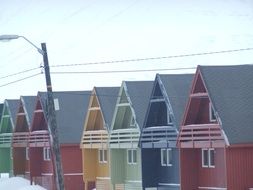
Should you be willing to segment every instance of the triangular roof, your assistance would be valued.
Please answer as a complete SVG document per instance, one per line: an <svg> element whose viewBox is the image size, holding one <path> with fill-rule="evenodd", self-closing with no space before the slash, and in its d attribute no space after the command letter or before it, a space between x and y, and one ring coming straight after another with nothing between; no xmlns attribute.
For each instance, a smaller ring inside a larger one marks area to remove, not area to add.
<svg viewBox="0 0 253 190"><path fill-rule="evenodd" d="M30 130L32 120L33 112L35 108L36 98L36 96L21 96L19 102L19 106L17 114L19 113L23 113L25 114L24 116L26 120L28 128L27 130ZM23 125L21 124L20 124L18 119L16 119L15 132L20 131L17 129ZM18 118L18 114L17 117L15 118Z"/></svg>
<svg viewBox="0 0 253 190"><path fill-rule="evenodd" d="M19 100L15 99L6 99L4 102L3 113L2 111L2 116L7 112L10 117L11 125L12 125L11 128L12 133L16 124L16 115L18 110ZM2 119L1 117L0 130L1 132L2 130Z"/></svg>
<svg viewBox="0 0 253 190"><path fill-rule="evenodd" d="M83 122L86 115L87 110L89 101L89 97L91 93L91 91L59 91L57 92L53 92L53 94L54 100L58 99L59 105L59 110L56 110L56 115L57 125L59 136L59 142L62 144L79 144L81 138L83 126ZM40 101L42 102L43 111L45 116L47 115L46 104L46 97L47 93L45 92L39 92L38 95L40 97Z"/></svg>
<svg viewBox="0 0 253 190"><path fill-rule="evenodd" d="M189 94L192 81L194 75L192 74L157 74L156 79L162 89L162 93L164 98L165 98L166 103L173 115L173 119L177 128L179 128L181 123L181 121Z"/></svg>
<svg viewBox="0 0 253 190"><path fill-rule="evenodd" d="M227 137L230 144L251 143L253 142L253 65L237 65L235 66L198 66L197 73L199 69L203 81L219 122Z"/></svg>
<svg viewBox="0 0 253 190"><path fill-rule="evenodd" d="M116 104L117 99L119 90L119 87L94 87L94 88L96 92L96 96L98 99L101 111L102 111L103 118L104 118L107 129L108 130L110 130L110 128L114 111Z"/></svg>
<svg viewBox="0 0 253 190"><path fill-rule="evenodd" d="M152 88L153 84L153 81L123 81L121 86L122 90L120 90L118 99L117 103L119 103L120 99L122 98L123 92L124 91L127 97L127 101L130 103L130 107L132 108L133 113L136 123L139 127L139 129L142 129L144 122L145 116L147 109Z"/></svg>

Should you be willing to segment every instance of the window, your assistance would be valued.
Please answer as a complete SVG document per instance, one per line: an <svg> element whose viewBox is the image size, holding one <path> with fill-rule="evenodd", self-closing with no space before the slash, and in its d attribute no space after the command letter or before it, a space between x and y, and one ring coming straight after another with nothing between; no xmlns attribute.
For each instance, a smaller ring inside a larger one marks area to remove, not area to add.
<svg viewBox="0 0 253 190"><path fill-rule="evenodd" d="M107 150L105 149L99 149L99 163L107 163Z"/></svg>
<svg viewBox="0 0 253 190"><path fill-rule="evenodd" d="M135 149L129 149L128 148L127 153L128 164L136 164L137 162L137 150Z"/></svg>
<svg viewBox="0 0 253 190"><path fill-rule="evenodd" d="M29 148L27 146L25 150L26 160L29 160Z"/></svg>
<svg viewBox="0 0 253 190"><path fill-rule="evenodd" d="M135 120L133 116L131 116L130 125L131 127L135 127Z"/></svg>
<svg viewBox="0 0 253 190"><path fill-rule="evenodd" d="M209 103L209 118L210 122L212 122L216 121L216 119L215 112L211 103Z"/></svg>
<svg viewBox="0 0 253 190"><path fill-rule="evenodd" d="M215 167L214 154L214 152L215 154L214 149L202 149L202 167L207 167L212 168L210 167Z"/></svg>
<svg viewBox="0 0 253 190"><path fill-rule="evenodd" d="M45 161L49 161L51 159L50 148L48 147L44 147L43 150L43 157Z"/></svg>
<svg viewBox="0 0 253 190"><path fill-rule="evenodd" d="M164 166L172 166L172 150L170 149L161 149L161 165Z"/></svg>

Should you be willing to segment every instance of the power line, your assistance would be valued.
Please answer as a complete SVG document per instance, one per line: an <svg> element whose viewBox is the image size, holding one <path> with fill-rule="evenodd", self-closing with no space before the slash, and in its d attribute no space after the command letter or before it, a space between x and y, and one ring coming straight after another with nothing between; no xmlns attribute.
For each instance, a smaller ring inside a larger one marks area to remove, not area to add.
<svg viewBox="0 0 253 190"><path fill-rule="evenodd" d="M167 68L161 69L148 69L132 70L118 70L102 71L68 71L64 72L66 71L60 72L51 72L51 74L98 74L115 73L121 73L138 72L144 72L161 71L168 71L185 70L192 70L197 68L195 67L190 67L186 68L175 68L165 69Z"/></svg>
<svg viewBox="0 0 253 190"><path fill-rule="evenodd" d="M176 58L191 57L196 56L200 56L216 54L232 53L236 52L247 51L253 50L253 48L249 47L251 48L246 48L227 50L215 51L207 52L195 53L189 54L173 55L169 56L153 57L144 58L128 59L123 60L105 61L95 62L91 62L76 64L69 64L53 65L50 67L65 67L78 66L89 65L106 64L116 63L133 62L138 62L152 60L169 59Z"/></svg>
<svg viewBox="0 0 253 190"><path fill-rule="evenodd" d="M0 78L1 79L7 78L10 77L21 74L25 74L24 73L32 71L37 69L42 68L41 66L39 67L33 68L25 70L11 74L1 77Z"/></svg>
<svg viewBox="0 0 253 190"><path fill-rule="evenodd" d="M8 85L22 81L27 79L32 78L41 74L42 73L36 73L38 74L31 75L17 80L7 83L6 83L2 85L0 85L0 87L8 86Z"/></svg>

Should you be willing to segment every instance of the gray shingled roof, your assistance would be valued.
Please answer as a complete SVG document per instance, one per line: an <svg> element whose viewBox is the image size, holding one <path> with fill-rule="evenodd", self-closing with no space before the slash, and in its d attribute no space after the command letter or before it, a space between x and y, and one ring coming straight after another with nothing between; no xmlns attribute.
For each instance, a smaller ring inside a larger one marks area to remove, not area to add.
<svg viewBox="0 0 253 190"><path fill-rule="evenodd" d="M16 124L16 115L18 111L19 101L20 100L13 99L15 100L9 99L4 100L7 102L10 116L10 120L11 119L13 123L12 130L13 130Z"/></svg>
<svg viewBox="0 0 253 190"><path fill-rule="evenodd" d="M253 65L240 65L236 66L199 66L202 76L215 111L217 111L222 123L222 127L224 130L230 144L249 143L253 143Z"/></svg>
<svg viewBox="0 0 253 190"><path fill-rule="evenodd" d="M179 128L181 124L181 120L185 109L186 103L188 99L190 93L190 89L192 82L193 76L195 75L191 74L170 74L166 75L162 74L157 74L157 79L155 80L161 80L162 84L166 91L166 94L163 94L164 97L168 99L169 103L171 106L175 120L175 124L177 128Z"/></svg>
<svg viewBox="0 0 253 190"><path fill-rule="evenodd" d="M35 105L37 98L36 96L21 96L21 99L23 99L24 106L23 104L25 111L26 109L27 114L26 112L27 116L26 116L28 119L28 124L30 128L32 126L30 125L32 121L33 114L35 107Z"/></svg>
<svg viewBox="0 0 253 190"><path fill-rule="evenodd" d="M87 110L88 109L89 99L91 92L92 91L63 91L61 92L54 92L53 95L54 99L58 99L59 105L59 109L56 113L57 124L59 135L59 142L62 144L79 144L82 135L84 119L85 119ZM45 103L46 97L46 93L41 93L42 92L39 93L43 101L44 106L43 107L45 113L46 113L46 109Z"/></svg>
<svg viewBox="0 0 253 190"><path fill-rule="evenodd" d="M136 120L141 130L144 124L145 114L146 114L152 89L153 85L153 81L125 81L125 82L127 89L126 93L128 94L132 104L136 117Z"/></svg>
<svg viewBox="0 0 253 190"><path fill-rule="evenodd" d="M95 87L97 98L98 96L99 105L100 103L102 113L106 124L107 130L110 130L110 128L114 111L116 104L119 91L120 88L118 87Z"/></svg>

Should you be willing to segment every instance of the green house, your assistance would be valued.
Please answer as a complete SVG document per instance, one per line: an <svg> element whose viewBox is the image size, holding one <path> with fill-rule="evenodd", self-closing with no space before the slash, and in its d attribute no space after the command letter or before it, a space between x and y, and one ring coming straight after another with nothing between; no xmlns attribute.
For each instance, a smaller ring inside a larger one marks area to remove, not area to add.
<svg viewBox="0 0 253 190"><path fill-rule="evenodd" d="M5 173L10 175L11 177L13 174L13 167L12 148L12 133L15 126L16 120L16 114L18 110L18 108L19 100L5 100L3 105L1 118L0 125L0 174Z"/></svg>
<svg viewBox="0 0 253 190"><path fill-rule="evenodd" d="M128 190L133 189L138 190L142 190L142 183L141 160L141 150L139 147L139 143L140 133L144 122L145 114L146 113L152 88L153 82L149 81L135 81L129 82L123 81L120 89L119 94L114 113L110 134L110 138L111 176L111 180L112 186L114 190Z"/></svg>

